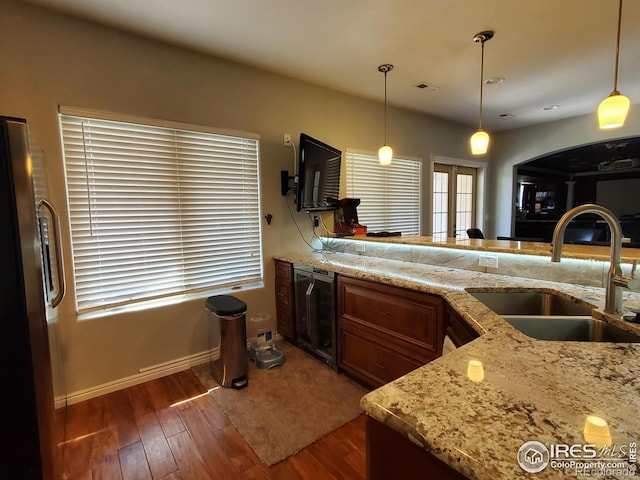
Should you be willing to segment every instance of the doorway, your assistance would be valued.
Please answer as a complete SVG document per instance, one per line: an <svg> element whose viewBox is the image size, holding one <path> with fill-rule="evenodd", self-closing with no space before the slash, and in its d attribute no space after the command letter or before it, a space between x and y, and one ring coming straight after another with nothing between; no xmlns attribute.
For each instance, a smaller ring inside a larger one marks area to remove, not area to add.
<svg viewBox="0 0 640 480"><path fill-rule="evenodd" d="M467 239L466 229L476 227L477 205L477 185L478 169L472 167L434 163L433 168L433 180L432 231L434 239L439 241L448 238Z"/></svg>

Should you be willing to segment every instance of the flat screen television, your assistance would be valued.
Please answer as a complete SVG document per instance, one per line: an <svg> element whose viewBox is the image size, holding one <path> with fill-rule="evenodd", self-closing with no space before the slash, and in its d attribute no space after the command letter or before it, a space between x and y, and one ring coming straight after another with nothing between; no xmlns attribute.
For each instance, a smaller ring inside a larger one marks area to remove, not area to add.
<svg viewBox="0 0 640 480"><path fill-rule="evenodd" d="M341 151L301 132L299 145L298 168L298 180L296 196L297 204L297 210L309 212L333 210L337 208L339 195L341 158Z"/></svg>

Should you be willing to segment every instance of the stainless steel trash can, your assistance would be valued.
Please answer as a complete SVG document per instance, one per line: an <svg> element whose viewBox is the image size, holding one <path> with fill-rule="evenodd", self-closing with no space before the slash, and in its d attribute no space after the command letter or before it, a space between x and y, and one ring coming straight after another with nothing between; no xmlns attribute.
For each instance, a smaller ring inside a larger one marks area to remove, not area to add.
<svg viewBox="0 0 640 480"><path fill-rule="evenodd" d="M245 315L248 308L244 302L232 296L223 295L209 297L206 302L206 308L220 320L220 351L219 358L210 362L210 370L214 379L224 387L239 389L248 386L248 358L246 342L246 330Z"/></svg>

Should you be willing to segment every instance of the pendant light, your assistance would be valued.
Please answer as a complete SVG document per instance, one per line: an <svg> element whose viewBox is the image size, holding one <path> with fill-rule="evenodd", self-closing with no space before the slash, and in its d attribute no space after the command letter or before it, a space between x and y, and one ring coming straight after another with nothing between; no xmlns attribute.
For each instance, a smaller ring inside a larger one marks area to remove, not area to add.
<svg viewBox="0 0 640 480"><path fill-rule="evenodd" d="M599 126L602 129L610 129L623 126L630 107L630 102L628 98L620 93L617 89L619 53L622 7L622 0L619 0L616 51L613 90L609 96L600 103L597 111Z"/></svg>
<svg viewBox="0 0 640 480"><path fill-rule="evenodd" d="M483 97L483 87L484 81L483 77L484 61L484 43L494 37L494 31L485 31L477 34L473 37L473 41L481 44L481 59L480 82L480 100L479 123L479 129L471 136L470 141L471 151L473 155L481 155L486 153L488 149L489 139L489 134L482 129Z"/></svg>
<svg viewBox="0 0 640 480"><path fill-rule="evenodd" d="M384 73L385 85L384 108L384 145L380 148L378 152L379 162L382 165L388 165L392 163L392 159L393 153L392 149L387 143L387 73L393 69L393 65L389 64L383 64L378 67L378 72Z"/></svg>

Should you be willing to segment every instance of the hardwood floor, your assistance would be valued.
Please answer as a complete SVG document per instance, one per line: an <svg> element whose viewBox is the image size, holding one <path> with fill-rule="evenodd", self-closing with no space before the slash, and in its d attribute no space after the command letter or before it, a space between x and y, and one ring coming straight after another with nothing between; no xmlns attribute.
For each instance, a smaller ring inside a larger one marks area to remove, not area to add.
<svg viewBox="0 0 640 480"><path fill-rule="evenodd" d="M192 372L188 370L67 407L62 471L64 480L161 480L312 479L360 480L365 478L365 419L362 415L296 454L269 468L261 462Z"/></svg>

